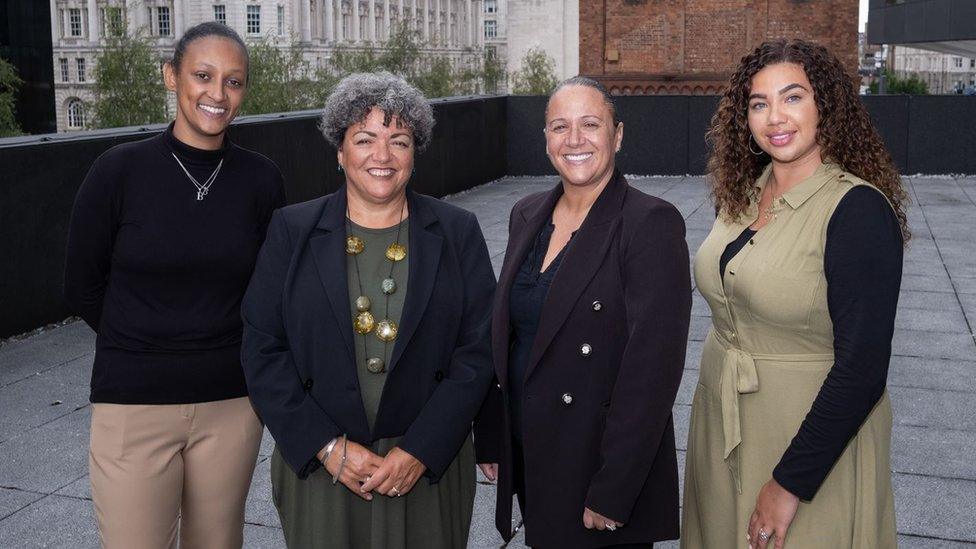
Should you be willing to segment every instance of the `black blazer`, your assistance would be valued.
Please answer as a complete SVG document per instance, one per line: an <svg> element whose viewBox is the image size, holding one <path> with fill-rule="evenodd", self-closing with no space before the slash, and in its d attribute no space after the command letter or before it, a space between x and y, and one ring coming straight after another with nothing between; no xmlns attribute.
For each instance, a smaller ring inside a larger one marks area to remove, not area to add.
<svg viewBox="0 0 976 549"><path fill-rule="evenodd" d="M671 412L683 370L691 304L689 261L682 216L671 204L630 187L618 172L598 198L570 244L550 288L526 370L523 410L523 442L526 491L526 543L531 546L570 548L649 542L678 537L678 478ZM492 343L497 386L491 390L474 427L478 463L500 463L495 524L504 538L511 538L513 471L507 377L510 340L509 292L518 271L543 224L548 221L563 189L561 184L550 191L529 196L517 203L511 214L508 245L494 304ZM614 532L588 531L582 524L584 506L627 525Z"/></svg>
<svg viewBox="0 0 976 549"><path fill-rule="evenodd" d="M278 210L274 213L242 306L243 326L242 362L251 399L287 463L301 479L320 466L315 454L331 439L346 433L349 439L367 446L378 439L403 436L398 446L420 460L428 469L426 475L434 482L446 471L467 435L492 378L489 344L490 309L495 280L485 242L475 215L436 199L407 191L409 210L409 280L402 316L373 432L369 430L358 382L346 270L346 188L335 193Z"/></svg>

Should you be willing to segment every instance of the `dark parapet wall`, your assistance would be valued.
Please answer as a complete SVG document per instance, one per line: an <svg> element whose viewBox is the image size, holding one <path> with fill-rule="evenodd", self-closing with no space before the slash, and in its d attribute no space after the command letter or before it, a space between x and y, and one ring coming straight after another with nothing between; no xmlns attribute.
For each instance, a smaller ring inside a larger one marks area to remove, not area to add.
<svg viewBox="0 0 976 549"><path fill-rule="evenodd" d="M901 173L947 174L952 173L976 174L976 97L887 95L862 97L874 124L886 145ZM706 172L708 150L705 135L720 98L716 96L619 96L614 98L620 120L625 124L623 145L618 157L618 165L624 173L648 175L700 175ZM545 154L544 117L545 97L510 97L508 105L508 175L548 175L554 172Z"/></svg>
<svg viewBox="0 0 976 549"><path fill-rule="evenodd" d="M154 136L165 126L152 126L0 140L0 258L0 339L63 319L68 315L62 300L62 277L68 222L75 195L92 162L111 146ZM419 192L439 197L459 192L506 175L505 143L506 97L479 97L432 100L437 123L430 148L416 158L416 171L409 184ZM338 189L344 179L338 171L336 154L317 129L318 112L246 117L231 125L230 136L239 145L263 153L275 161L284 174L289 203L308 200Z"/></svg>

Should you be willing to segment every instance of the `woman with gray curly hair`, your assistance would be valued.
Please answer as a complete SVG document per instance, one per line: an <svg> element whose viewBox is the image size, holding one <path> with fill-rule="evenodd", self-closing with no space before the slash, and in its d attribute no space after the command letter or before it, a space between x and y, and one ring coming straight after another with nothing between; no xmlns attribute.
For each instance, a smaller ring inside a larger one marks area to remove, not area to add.
<svg viewBox="0 0 976 549"><path fill-rule="evenodd" d="M334 148L346 182L336 193L275 211L242 307L244 326L242 359L252 402L277 443L271 465L274 500L290 548L453 548L466 546L475 489L471 425L492 379L488 331L495 280L483 235L473 214L408 189L416 152L430 144L434 122L431 106L417 89L390 73L354 74L342 80L327 101L319 128Z"/></svg>

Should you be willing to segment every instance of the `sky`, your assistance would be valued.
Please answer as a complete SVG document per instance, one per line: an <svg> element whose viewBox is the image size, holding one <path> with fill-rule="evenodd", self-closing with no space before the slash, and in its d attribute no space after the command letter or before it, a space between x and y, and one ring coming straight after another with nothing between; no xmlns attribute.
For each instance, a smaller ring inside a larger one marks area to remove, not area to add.
<svg viewBox="0 0 976 549"><path fill-rule="evenodd" d="M869 0L859 0L859 23L858 27L860 32L864 32L865 27L867 18L868 10L868 6Z"/></svg>

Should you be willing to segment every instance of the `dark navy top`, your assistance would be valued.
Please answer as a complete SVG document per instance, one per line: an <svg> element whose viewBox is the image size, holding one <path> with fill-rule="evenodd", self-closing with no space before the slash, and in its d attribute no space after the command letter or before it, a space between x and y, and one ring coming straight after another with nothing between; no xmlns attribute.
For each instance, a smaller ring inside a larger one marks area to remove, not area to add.
<svg viewBox="0 0 976 549"><path fill-rule="evenodd" d="M542 227L536 238L533 248L527 254L514 280L510 293L510 306L511 337L509 359L510 410L512 418L513 435L520 441L522 436L523 385L531 351L537 331L542 310L550 287L569 245L563 247L543 273L541 269L555 226L550 222Z"/></svg>

